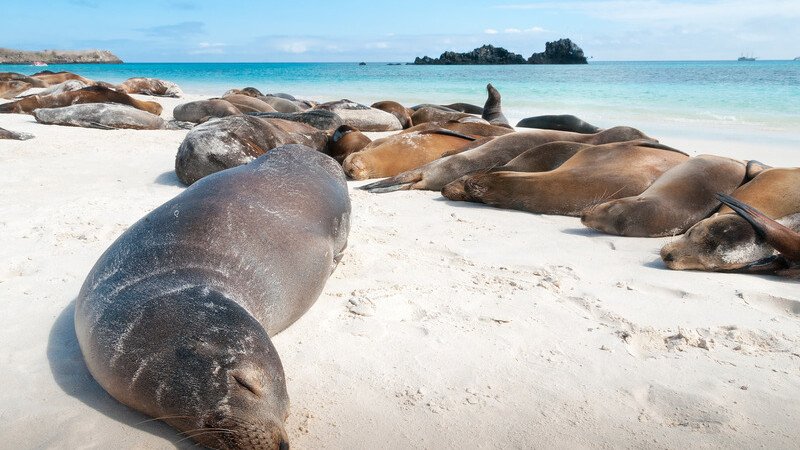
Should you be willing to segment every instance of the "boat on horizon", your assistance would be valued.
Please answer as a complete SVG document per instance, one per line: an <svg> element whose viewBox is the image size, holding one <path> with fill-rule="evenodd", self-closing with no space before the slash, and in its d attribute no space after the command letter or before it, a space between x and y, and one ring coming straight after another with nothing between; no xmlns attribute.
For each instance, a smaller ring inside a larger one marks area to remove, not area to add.
<svg viewBox="0 0 800 450"><path fill-rule="evenodd" d="M748 56L742 55L736 60L739 61L748 61L753 62L751 61L756 61L757 58L752 56Z"/></svg>
<svg viewBox="0 0 800 450"><path fill-rule="evenodd" d="M37 66L39 67L48 66L48 64L44 62L40 61L36 61L32 63L32 66Z"/></svg>

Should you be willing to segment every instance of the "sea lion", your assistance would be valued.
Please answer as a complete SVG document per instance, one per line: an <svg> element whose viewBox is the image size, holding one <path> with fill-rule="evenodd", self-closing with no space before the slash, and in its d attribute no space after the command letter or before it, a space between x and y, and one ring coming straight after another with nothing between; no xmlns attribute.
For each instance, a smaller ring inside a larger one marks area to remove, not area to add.
<svg viewBox="0 0 800 450"><path fill-rule="evenodd" d="M223 99L231 103L242 113L275 112L277 111L269 104L257 98L243 94L229 94L223 97Z"/></svg>
<svg viewBox="0 0 800 450"><path fill-rule="evenodd" d="M719 192L730 194L745 181L746 165L744 161L710 155L701 155L690 159L666 172L641 194L635 197L622 198L597 205L584 211L580 221L586 226L610 234L638 237L651 237L672 236L683 233L694 224L707 217L720 207L720 203L715 194Z"/></svg>
<svg viewBox="0 0 800 450"><path fill-rule="evenodd" d="M542 172L552 170L558 167L568 160L579 151L590 147L593 145L574 142L562 141L557 141L541 145L526 151L511 160L506 164L483 170L484 173L509 171L514 172Z"/></svg>
<svg viewBox="0 0 800 450"><path fill-rule="evenodd" d="M179 86L173 82L152 78L147 78L137 77L135 78L130 78L120 84L120 88L125 92L129 94L138 94L154 96L171 97L182 97L183 93Z"/></svg>
<svg viewBox="0 0 800 450"><path fill-rule="evenodd" d="M18 80L9 80L7 81L0 81L0 98L5 99L11 99L19 94L25 92L33 86L29 83L24 81Z"/></svg>
<svg viewBox="0 0 800 450"><path fill-rule="evenodd" d="M325 150L328 138L326 133L306 124L278 119L266 119L245 115L236 115L210 120L195 127L187 133L177 152L175 166L176 173L181 182L188 185L214 172L245 164L277 147L289 144L300 144L321 151Z"/></svg>
<svg viewBox="0 0 800 450"><path fill-rule="evenodd" d="M579 215L587 208L610 199L626 197L640 194L665 172L687 160L688 155L671 147L645 140L591 146L580 150L557 168L544 172L498 172L469 174L445 186L441 193L449 199L480 202L496 207L520 210L535 213L574 216ZM451 189L458 194L452 196Z"/></svg>
<svg viewBox="0 0 800 450"><path fill-rule="evenodd" d="M745 272L773 272L776 268L765 262L772 262L773 250L745 219L737 215L724 204L716 214L697 223L678 239L663 246L661 250L661 257L667 267L674 270L734 271ZM800 230L800 168L770 168L762 171L750 181L736 189L731 196L757 209L770 218L794 230Z"/></svg>
<svg viewBox="0 0 800 450"><path fill-rule="evenodd" d="M227 91L222 97L232 94L240 94L247 95L253 97L258 97L265 96L257 88L251 87L247 87L243 89L232 89Z"/></svg>
<svg viewBox="0 0 800 450"><path fill-rule="evenodd" d="M800 262L800 233L768 217L756 209L728 195L720 193L717 196L720 201L749 223L757 234L781 254L777 257L784 261L778 264L785 263L787 267L793 267L789 270L782 270L781 274L800 278L800 267L797 267Z"/></svg>
<svg viewBox="0 0 800 450"><path fill-rule="evenodd" d="M423 108L430 108L442 111L449 112L460 112L456 110L447 106L443 105L424 103L425 104L420 104L413 106L409 108L413 111L417 111Z"/></svg>
<svg viewBox="0 0 800 450"><path fill-rule="evenodd" d="M296 103L292 101L282 98L274 96L259 96L258 99L268 104L274 108L277 112L286 113L295 113L304 112L306 108L300 106Z"/></svg>
<svg viewBox="0 0 800 450"><path fill-rule="evenodd" d="M484 108L479 106L466 103L454 103L447 105L440 105L443 107L453 110L466 113L480 115L484 114Z"/></svg>
<svg viewBox="0 0 800 450"><path fill-rule="evenodd" d="M341 164L350 154L361 151L372 141L366 136L358 130L348 125L342 125L335 130L328 143L328 154L334 158Z"/></svg>
<svg viewBox="0 0 800 450"><path fill-rule="evenodd" d="M30 84L32 88L43 88L48 87L48 84L41 80L23 74L12 72L0 72L0 81L20 81L25 82Z"/></svg>
<svg viewBox="0 0 800 450"><path fill-rule="evenodd" d="M19 140L26 140L34 138L34 135L27 133L19 132L15 132L0 128L0 139Z"/></svg>
<svg viewBox="0 0 800 450"><path fill-rule="evenodd" d="M343 168L347 176L355 180L393 176L405 171L410 170L447 155L455 154L483 144L493 138L484 138L479 141L477 137L464 135L443 129L412 133L398 134L373 141L359 151L349 155L343 162Z"/></svg>
<svg viewBox="0 0 800 450"><path fill-rule="evenodd" d="M395 116L400 122L403 129L409 128L412 124L411 116L407 108L396 102L392 101L382 101L371 104L371 107L387 112Z"/></svg>
<svg viewBox="0 0 800 450"><path fill-rule="evenodd" d="M503 127L491 125L481 119L481 122L474 122L462 119L458 121L436 122L428 122L413 126L398 133L399 134L405 134L417 132L444 129L466 135L484 137L493 137L500 136L514 132L513 130Z"/></svg>
<svg viewBox="0 0 800 450"><path fill-rule="evenodd" d="M341 117L345 125L349 125L363 132L378 131L398 131L403 128L399 120L393 115L384 111L344 99L337 101L329 102L317 105L314 109L320 109L334 112Z"/></svg>
<svg viewBox="0 0 800 450"><path fill-rule="evenodd" d="M35 109L44 108L55 108L82 103L116 103L125 104L160 116L163 108L158 102L138 100L125 93L116 91L102 86L90 86L79 90L46 96L34 95L12 102L0 105L0 113L20 113L31 114Z"/></svg>
<svg viewBox="0 0 800 450"><path fill-rule="evenodd" d="M602 130L602 129L586 122L573 115L543 115L541 116L536 116L523 119L517 123L516 127L544 129L549 129L589 134L596 133Z"/></svg>
<svg viewBox="0 0 800 450"><path fill-rule="evenodd" d="M95 85L94 81L74 73L64 71L58 72L54 72L47 70L32 74L31 77L39 80L47 84L44 87L62 83L68 80L78 80L89 86Z"/></svg>
<svg viewBox="0 0 800 450"><path fill-rule="evenodd" d="M204 447L226 449L289 449L283 424L290 410L283 367L270 338L296 321L313 305L343 254L349 233L350 200L341 167L329 157L301 145L279 147L249 164L210 176L158 207L125 231L102 255L87 277L75 302L75 330L89 372L108 393L123 404L169 424Z"/></svg>
<svg viewBox="0 0 800 450"><path fill-rule="evenodd" d="M58 108L42 108L34 110L33 114L37 122L45 124L72 126L103 129L135 129L142 130L181 129L176 125L171 125L160 116L125 105L113 103L87 103Z"/></svg>
<svg viewBox="0 0 800 450"><path fill-rule="evenodd" d="M85 83L79 80L67 80L67 81L48 87L41 91L36 93L35 95L43 96L52 95L57 95L62 93L76 91L88 87Z"/></svg>
<svg viewBox="0 0 800 450"><path fill-rule="evenodd" d="M413 125L418 125L428 123L437 123L451 121L458 121L465 118L475 117L466 113L454 111L446 111L438 108L424 107L415 111L410 117Z"/></svg>
<svg viewBox="0 0 800 450"><path fill-rule="evenodd" d="M629 127L614 127L595 134L586 134L547 130L536 130L516 132L501 136L476 148L454 155L445 157L418 168L387 179L366 185L360 188L373 192L388 192L396 190L409 189L440 190L447 184L470 172L503 165L527 150L549 142L562 141L569 141L596 145L615 142L621 142L639 139L653 140L640 131Z"/></svg>
<svg viewBox="0 0 800 450"><path fill-rule="evenodd" d="M310 125L318 129L328 131L333 131L343 125L343 121L337 114L330 111L322 110L315 110L311 110L295 113L282 113L278 112L258 113L248 113L253 116L264 118L275 118L303 123Z"/></svg>
<svg viewBox="0 0 800 450"><path fill-rule="evenodd" d="M217 118L241 114L241 111L228 101L223 99L209 99L184 103L176 106L173 111L173 116L176 120L195 123L202 123L213 118Z"/></svg>
<svg viewBox="0 0 800 450"><path fill-rule="evenodd" d="M487 84L487 92L488 94L483 113L481 117L493 125L511 128L511 127L507 119L502 112L501 103L501 97L499 92L491 84Z"/></svg>

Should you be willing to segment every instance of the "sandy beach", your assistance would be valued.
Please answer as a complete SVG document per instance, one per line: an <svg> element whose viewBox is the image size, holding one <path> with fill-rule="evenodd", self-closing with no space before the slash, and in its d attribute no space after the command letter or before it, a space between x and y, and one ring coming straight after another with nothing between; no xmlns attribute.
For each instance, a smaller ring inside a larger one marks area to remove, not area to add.
<svg viewBox="0 0 800 450"><path fill-rule="evenodd" d="M292 408L287 424L292 448L706 448L794 448L800 438L800 294L797 282L769 276L668 271L657 253L670 238L649 239L607 236L583 227L578 218L537 215L445 200L438 192L408 191L378 195L354 189L363 182L350 182L353 213L348 251L314 307L296 323L273 339L285 369ZM173 172L175 153L187 131L102 130L40 125L30 115L0 114L0 127L36 135L30 141L0 141L0 232L3 236L0 251L0 446L8 448L109 448L150 449L194 447L169 427L123 406L105 393L88 374L74 335L72 306L87 273L103 251L132 223L184 189ZM687 135L677 127L661 132L643 131L692 155L710 153L786 166L800 166L800 154L791 142L742 138L718 129L709 139ZM159 99L169 119L174 106L197 97Z"/></svg>

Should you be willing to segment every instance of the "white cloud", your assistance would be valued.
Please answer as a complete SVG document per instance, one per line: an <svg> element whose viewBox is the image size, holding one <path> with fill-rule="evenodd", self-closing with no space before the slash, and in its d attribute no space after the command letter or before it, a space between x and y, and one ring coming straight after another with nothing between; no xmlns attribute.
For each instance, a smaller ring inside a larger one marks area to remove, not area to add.
<svg viewBox="0 0 800 450"><path fill-rule="evenodd" d="M283 42L276 45L277 49L283 52L297 54L305 53L309 51L310 46L308 42L302 41L291 41L289 42Z"/></svg>
<svg viewBox="0 0 800 450"><path fill-rule="evenodd" d="M197 48L188 53L197 55L202 54L224 54L224 48L228 45L224 43L217 43L201 42L197 44Z"/></svg>
<svg viewBox="0 0 800 450"><path fill-rule="evenodd" d="M486 34L498 34L498 30L494 29L485 29L484 32Z"/></svg>

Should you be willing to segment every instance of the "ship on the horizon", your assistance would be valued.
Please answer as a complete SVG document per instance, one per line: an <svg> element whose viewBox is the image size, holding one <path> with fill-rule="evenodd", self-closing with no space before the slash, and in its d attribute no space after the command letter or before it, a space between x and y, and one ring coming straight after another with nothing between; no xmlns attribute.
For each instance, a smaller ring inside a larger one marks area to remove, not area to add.
<svg viewBox="0 0 800 450"><path fill-rule="evenodd" d="M756 61L757 58L752 56L746 56L742 54L737 60L740 61Z"/></svg>

